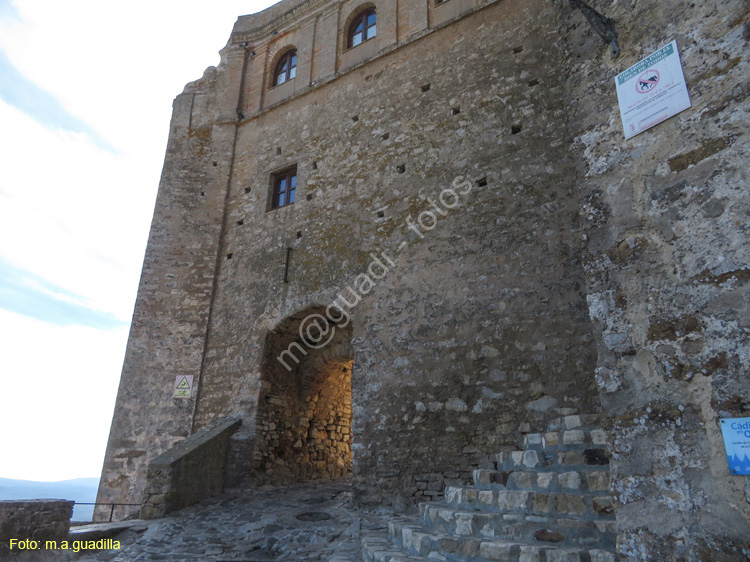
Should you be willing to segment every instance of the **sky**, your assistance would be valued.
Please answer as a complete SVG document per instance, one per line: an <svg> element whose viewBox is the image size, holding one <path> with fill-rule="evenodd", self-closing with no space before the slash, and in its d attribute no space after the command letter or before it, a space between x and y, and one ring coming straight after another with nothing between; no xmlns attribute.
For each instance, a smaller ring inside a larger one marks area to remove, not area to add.
<svg viewBox="0 0 750 562"><path fill-rule="evenodd" d="M219 55L238 16L259 11L275 2L268 0L198 2L190 0L134 0L124 3L91 0L0 0L0 478L52 481L100 475L142 263L168 135L172 101L188 83L201 77L206 67L219 64Z"/></svg>

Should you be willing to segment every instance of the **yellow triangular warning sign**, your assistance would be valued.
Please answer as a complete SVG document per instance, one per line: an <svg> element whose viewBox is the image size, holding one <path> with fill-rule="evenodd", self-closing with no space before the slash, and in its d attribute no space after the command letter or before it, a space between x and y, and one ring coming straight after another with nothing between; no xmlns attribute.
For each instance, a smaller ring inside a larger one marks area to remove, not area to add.
<svg viewBox="0 0 750 562"><path fill-rule="evenodd" d="M179 389L189 389L190 385L186 377L183 377L182 381L178 384L176 388Z"/></svg>

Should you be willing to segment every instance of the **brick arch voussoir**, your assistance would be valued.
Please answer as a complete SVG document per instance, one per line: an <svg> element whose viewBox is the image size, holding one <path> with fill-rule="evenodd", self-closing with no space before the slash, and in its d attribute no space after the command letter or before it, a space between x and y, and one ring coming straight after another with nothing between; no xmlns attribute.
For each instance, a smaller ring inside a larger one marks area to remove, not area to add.
<svg viewBox="0 0 750 562"><path fill-rule="evenodd" d="M307 397L313 381L322 368L331 361L335 359L342 359L351 360L354 356L353 347L350 341L340 341L325 348L318 354L314 357L307 360L300 371L300 385L303 396Z"/></svg>
<svg viewBox="0 0 750 562"><path fill-rule="evenodd" d="M268 59L270 61L266 70L266 83L271 87L273 87L273 81L276 67L281 57L291 50L298 50L291 38L285 38L279 40L270 47ZM299 51L297 55L299 62Z"/></svg>

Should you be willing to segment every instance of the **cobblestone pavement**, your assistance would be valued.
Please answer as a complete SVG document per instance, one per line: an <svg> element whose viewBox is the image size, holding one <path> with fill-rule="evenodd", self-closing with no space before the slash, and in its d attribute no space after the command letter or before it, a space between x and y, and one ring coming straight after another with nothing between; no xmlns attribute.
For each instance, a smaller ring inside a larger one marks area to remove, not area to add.
<svg viewBox="0 0 750 562"><path fill-rule="evenodd" d="M130 530L112 538L121 541L121 549L94 553L51 553L45 560L87 562L185 561L218 562L259 562L278 561L301 562L323 561L334 562L356 562L360 560L360 535L387 526L387 513L363 512L350 508L351 479L341 479L322 483L311 483L269 490L232 491L149 523L147 530L139 532Z"/></svg>

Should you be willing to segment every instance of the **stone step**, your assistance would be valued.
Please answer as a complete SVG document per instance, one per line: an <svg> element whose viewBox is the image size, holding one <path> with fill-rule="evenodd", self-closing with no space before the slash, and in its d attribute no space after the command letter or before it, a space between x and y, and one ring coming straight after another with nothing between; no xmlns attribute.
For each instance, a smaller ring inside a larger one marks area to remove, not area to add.
<svg viewBox="0 0 750 562"><path fill-rule="evenodd" d="M535 541L552 543L556 546L598 548L614 550L616 538L616 523L613 519L592 521L579 519L537 516L533 515L470 511L446 506L442 503L429 502L420 504L420 522L425 531L444 533L456 536L469 536L534 543Z"/></svg>
<svg viewBox="0 0 750 562"><path fill-rule="evenodd" d="M588 448L579 450L544 451L530 450L505 451L497 454L493 459L499 471L560 471L565 472L575 470L609 470L609 454L605 448Z"/></svg>
<svg viewBox="0 0 750 562"><path fill-rule="evenodd" d="M599 428L602 420L600 414L579 414L577 415L568 415L555 418L549 421L547 425L547 431L552 431L569 430L589 428Z"/></svg>
<svg viewBox="0 0 750 562"><path fill-rule="evenodd" d="M527 470L502 471L482 469L478 469L473 471L474 486L479 489L535 490L548 491L584 491L608 493L610 484L610 473L606 470L570 470L566 472L555 471L543 472L525 471Z"/></svg>
<svg viewBox="0 0 750 562"><path fill-rule="evenodd" d="M126 530L132 530L138 532L145 532L148 528L150 522L143 520L125 520L127 521L96 523L72 526L69 531L69 539L74 541L77 540L84 541L105 539L116 535Z"/></svg>
<svg viewBox="0 0 750 562"><path fill-rule="evenodd" d="M612 551L594 548L563 548L547 544L533 544L528 542L472 537L456 537L441 533L427 533L420 526L392 523L389 527L389 532L396 546L411 556L420 556L430 560L446 560L452 562L469 562L492 561L515 562L616 562L616 555ZM384 562L394 562L385 558Z"/></svg>
<svg viewBox="0 0 750 562"><path fill-rule="evenodd" d="M556 451L561 450L574 450L594 448L607 448L607 437L605 432L600 428L582 428L580 429L569 429L558 431L551 431L543 433L528 433L523 438L523 449Z"/></svg>
<svg viewBox="0 0 750 562"><path fill-rule="evenodd" d="M610 495L600 492L584 492L578 491L574 493L556 492L546 492L523 490L483 489L461 486L447 486L445 492L445 502L447 506L473 510L547 516L560 516L580 519L613 518L613 503Z"/></svg>
<svg viewBox="0 0 750 562"><path fill-rule="evenodd" d="M429 560L448 560L441 556L434 556L430 558L411 555L395 545L386 532L381 533L371 534L364 538L362 542L362 558L363 562L425 562Z"/></svg>

